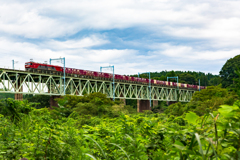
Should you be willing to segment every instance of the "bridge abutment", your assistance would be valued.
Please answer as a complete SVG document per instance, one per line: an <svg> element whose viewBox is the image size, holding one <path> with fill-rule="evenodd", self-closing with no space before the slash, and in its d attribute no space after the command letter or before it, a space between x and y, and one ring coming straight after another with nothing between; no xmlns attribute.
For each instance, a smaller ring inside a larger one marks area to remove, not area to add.
<svg viewBox="0 0 240 160"><path fill-rule="evenodd" d="M145 110L151 110L150 105L150 104L149 100L137 100L137 111L139 112L143 112Z"/></svg>

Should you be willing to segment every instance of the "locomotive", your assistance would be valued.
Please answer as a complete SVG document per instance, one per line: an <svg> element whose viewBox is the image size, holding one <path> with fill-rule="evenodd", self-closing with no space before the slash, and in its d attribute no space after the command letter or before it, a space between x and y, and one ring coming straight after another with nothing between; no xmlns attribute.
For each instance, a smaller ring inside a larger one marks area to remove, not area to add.
<svg viewBox="0 0 240 160"><path fill-rule="evenodd" d="M86 70L71 68L66 67L65 69L65 73L68 74L80 76L84 77L101 79L112 80L113 76L113 74L109 73L99 72ZM62 73L64 72L64 68L60 66L47 64L45 63L30 62L26 62L25 65L25 70L28 71L46 71ZM193 85L180 83L163 81L151 79L150 80L151 85L156 85L167 86L183 88L188 88L192 89L197 90L199 89L199 86L197 85ZM123 81L131 83L138 83L145 84L149 84L149 79L134 77L127 76L123 75L114 74L114 79L117 81ZM205 89L207 87L203 86L200 86L200 90L201 89Z"/></svg>

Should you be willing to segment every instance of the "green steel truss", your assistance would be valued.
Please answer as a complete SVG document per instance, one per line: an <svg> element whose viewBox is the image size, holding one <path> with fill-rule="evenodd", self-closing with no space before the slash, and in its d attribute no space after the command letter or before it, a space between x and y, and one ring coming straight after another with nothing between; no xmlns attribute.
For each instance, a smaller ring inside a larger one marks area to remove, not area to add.
<svg viewBox="0 0 240 160"><path fill-rule="evenodd" d="M55 95L64 95L64 81L62 77L62 73L58 72L47 71L36 71L32 72L19 70L0 69L0 93L30 94ZM149 100L150 94L153 100L166 101L179 101L186 102L190 101L192 97L195 90L179 88L178 90L177 88L155 85L151 85L151 93L149 91L149 84L131 83L124 81L119 81L115 80L115 98L124 99L132 99ZM75 95L81 96L88 93L100 92L106 94L109 98L113 98L113 88L112 81L103 78L101 79L96 79L96 77L92 77L82 76L71 74L66 74L66 94Z"/></svg>

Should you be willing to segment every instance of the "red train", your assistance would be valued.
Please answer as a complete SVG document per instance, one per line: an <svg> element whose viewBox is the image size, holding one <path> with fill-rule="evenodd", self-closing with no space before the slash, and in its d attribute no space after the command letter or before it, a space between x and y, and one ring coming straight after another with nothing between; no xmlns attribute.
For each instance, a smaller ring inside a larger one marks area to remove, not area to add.
<svg viewBox="0 0 240 160"><path fill-rule="evenodd" d="M94 78L102 78L111 80L113 77L114 76L110 73L99 72L93 71L84 70L72 68L67 68L66 66L65 71L65 73L68 74L73 74L77 75L86 76ZM25 65L25 70L29 71L38 70L43 70L52 71L63 72L63 67L59 66L46 64L42 63L30 62L26 62ZM193 85L180 83L163 81L151 79L150 82L153 85L170 86L175 87L179 86L181 88L189 88L198 90L199 88L199 86L197 85ZM134 83L142 83L149 84L149 79L134 77L133 77L122 75L115 74L114 77L116 81L128 81ZM206 88L205 86L201 86L200 89L204 89Z"/></svg>

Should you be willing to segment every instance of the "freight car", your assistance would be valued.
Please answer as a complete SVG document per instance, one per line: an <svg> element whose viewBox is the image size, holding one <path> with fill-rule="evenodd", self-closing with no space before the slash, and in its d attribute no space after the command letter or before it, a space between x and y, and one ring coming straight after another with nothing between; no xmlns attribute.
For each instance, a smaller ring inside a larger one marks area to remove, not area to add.
<svg viewBox="0 0 240 160"><path fill-rule="evenodd" d="M76 75L90 78L103 79L108 80L112 80L114 74L86 70L71 68L66 67L65 69L65 73L68 74ZM54 65L50 65L45 63L27 62L25 64L25 70L28 71L42 71L59 72L63 73L64 69L63 67ZM150 82L153 85L169 86L174 87L185 88L189 88L197 90L199 89L199 86L197 85L183 84L181 83L171 82L156 80L151 79ZM116 81L128 82L132 83L136 83L149 84L149 79L134 77L133 77L122 75L115 74L114 77ZM200 86L200 89L204 89L207 87L203 86Z"/></svg>

